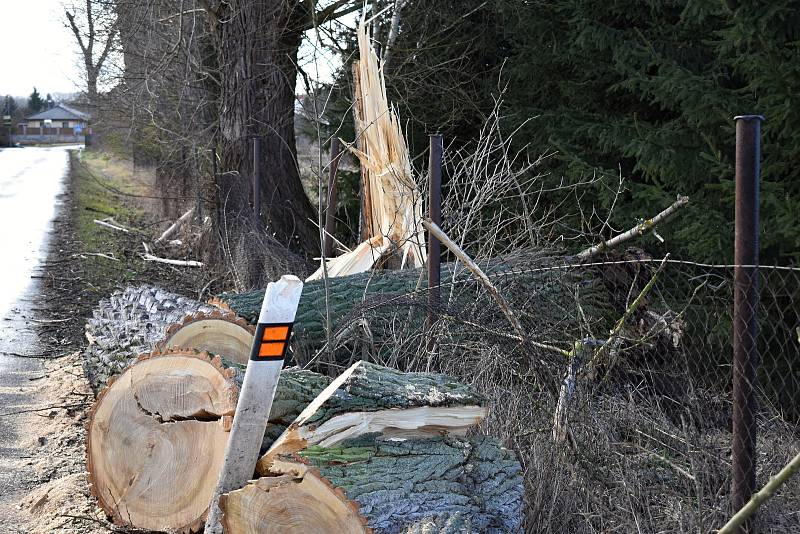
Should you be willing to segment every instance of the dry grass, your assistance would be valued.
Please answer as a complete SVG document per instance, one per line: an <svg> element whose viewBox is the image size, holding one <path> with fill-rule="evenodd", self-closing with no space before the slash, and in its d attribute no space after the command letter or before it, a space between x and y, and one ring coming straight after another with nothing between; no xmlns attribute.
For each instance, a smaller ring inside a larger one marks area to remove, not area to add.
<svg viewBox="0 0 800 534"><path fill-rule="evenodd" d="M490 398L491 414L479 430L500 438L517 452L526 472L526 531L550 533L710 532L730 518L730 403L728 367L719 376L698 374L698 359L714 360L727 345L709 341L712 333L701 325L719 325L718 307L725 310L731 303L710 290L705 277L669 270L645 303L627 322L609 355L617 363L609 377L580 377L568 414L570 439L560 444L553 441L553 417L566 363L563 357L522 343L483 289L461 269L443 277L442 304L436 311L439 319L429 331L419 327L428 309L425 289L401 298L391 298L384 306L368 301L336 337L343 340L336 360L365 358L405 370L443 371L475 385ZM624 253L608 259L630 261L629 264L564 269L564 256L553 246L551 212L543 208L546 193L549 205L575 198L576 186L547 190L534 162L510 151L510 142L500 134L499 116L492 116L479 142L471 149L450 155L447 164L451 179L445 197L444 219L451 236L493 272L492 278L522 320L530 339L568 349L576 339L606 339L609 329L649 279L653 269ZM800 450L800 432L766 405L759 415L758 478L761 485ZM800 479L794 479L758 513L759 532L792 532L800 529ZM691 306L694 322L704 313L702 321L686 327ZM709 298L697 304L698 292L709 291ZM335 363L322 357L316 363L322 367ZM437 339L432 351L428 346L429 337Z"/></svg>

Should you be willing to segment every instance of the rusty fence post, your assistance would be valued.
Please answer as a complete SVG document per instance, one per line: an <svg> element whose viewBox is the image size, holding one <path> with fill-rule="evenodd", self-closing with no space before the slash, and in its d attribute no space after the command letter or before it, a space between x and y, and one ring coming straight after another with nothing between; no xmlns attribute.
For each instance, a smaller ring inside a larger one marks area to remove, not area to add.
<svg viewBox="0 0 800 534"><path fill-rule="evenodd" d="M341 145L338 137L331 137L330 150L330 158L328 188L325 217L325 221L324 248L323 246L325 258L331 258L333 251L333 236L335 232L335 218L337 194L336 175L340 159L342 154Z"/></svg>
<svg viewBox="0 0 800 534"><path fill-rule="evenodd" d="M441 226L441 188L443 141L441 134L434 134L430 136L429 163L429 198L428 215L431 221L438 226ZM428 231L428 250L427 259L428 281L428 305L427 326L429 327L435 323L440 305L441 263L441 243ZM428 337L428 349L433 350L433 337Z"/></svg>
<svg viewBox="0 0 800 534"><path fill-rule="evenodd" d="M733 418L731 506L734 513L746 504L755 490L756 474L756 405L755 388L759 356L757 347L759 287L758 278L759 242L760 138L760 128L763 117L758 115L735 116L736 126L735 198L735 247L733 345ZM745 524L739 532L750 532L750 524Z"/></svg>
<svg viewBox="0 0 800 534"><path fill-rule="evenodd" d="M200 159L197 147L194 147L193 152L193 170L197 174L196 187L196 210L198 223L199 227L203 227L204 217L203 194L203 184L204 180L200 170Z"/></svg>
<svg viewBox="0 0 800 534"><path fill-rule="evenodd" d="M212 181L215 201L216 219L215 224L217 229L222 226L222 206L221 208L222 200L221 187L219 181L218 172L217 155L216 148L211 148L212 170Z"/></svg>
<svg viewBox="0 0 800 534"><path fill-rule="evenodd" d="M253 193L253 210L255 229L260 232L262 228L261 211L261 168L260 164L261 158L261 140L258 136L253 139L253 185L252 189Z"/></svg>

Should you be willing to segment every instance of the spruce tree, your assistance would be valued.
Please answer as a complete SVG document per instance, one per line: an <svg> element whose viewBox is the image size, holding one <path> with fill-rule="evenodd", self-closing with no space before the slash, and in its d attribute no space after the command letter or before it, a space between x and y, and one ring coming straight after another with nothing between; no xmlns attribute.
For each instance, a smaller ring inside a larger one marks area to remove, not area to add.
<svg viewBox="0 0 800 534"><path fill-rule="evenodd" d="M598 206L611 206L614 184L621 173L628 186L616 205L613 221L619 230L653 214L680 194L690 195L692 205L669 227L667 249L687 257L713 261L730 261L733 249L733 207L734 115L750 113L766 114L762 196L762 257L768 260L800 260L800 240L790 216L800 208L797 168L786 163L797 159L798 85L798 19L800 7L788 2L762 2L732 7L724 3L674 1L664 2L539 1L509 13L506 20L514 54L509 60L511 107L519 117L540 116L523 127L521 138L557 150L553 171L575 179L598 175L606 182L595 191Z"/></svg>
<svg viewBox="0 0 800 534"><path fill-rule="evenodd" d="M44 107L44 102L41 97L37 89L34 86L33 91L29 97L27 107L31 113L37 113L41 111Z"/></svg>
<svg viewBox="0 0 800 534"><path fill-rule="evenodd" d="M504 87L504 121L518 148L526 147L535 155L552 153L543 166L554 182L598 179L582 198L585 204L603 214L613 206L612 227L622 231L673 202L678 194L690 195L691 203L672 223L658 230L668 240L663 246L652 236L642 243L656 254L662 248L682 257L718 262L732 260L733 244L735 114L763 113L762 218L761 256L765 261L800 261L800 237L795 228L800 205L800 44L800 4L789 0L736 2L601 0L476 1L433 0L407 3L402 13L399 37L386 71L389 97L400 105L415 155L424 153L428 133L440 129L454 148L476 136L482 120ZM391 14L386 14L374 33L381 43ZM564 228L582 228L580 220L564 220ZM615 196L620 175L626 182L621 196ZM351 58L352 45L343 50L343 57Z"/></svg>

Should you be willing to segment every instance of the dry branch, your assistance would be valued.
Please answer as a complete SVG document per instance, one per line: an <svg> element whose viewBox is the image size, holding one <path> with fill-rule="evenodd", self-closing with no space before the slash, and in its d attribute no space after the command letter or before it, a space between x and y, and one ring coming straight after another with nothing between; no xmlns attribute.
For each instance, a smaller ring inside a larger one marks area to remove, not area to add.
<svg viewBox="0 0 800 534"><path fill-rule="evenodd" d="M93 221L94 223L114 230L119 231L126 233L130 233L131 232L127 229L110 223L103 220L94 219Z"/></svg>
<svg viewBox="0 0 800 534"><path fill-rule="evenodd" d="M777 474L771 478L765 486L753 495L748 503L744 506L719 530L717 534L732 534L738 531L739 527L751 516L753 515L759 506L774 495L778 488L792 477L800 468L800 452Z"/></svg>
<svg viewBox="0 0 800 534"><path fill-rule="evenodd" d="M151 261L166 264L177 266L196 267L203 267L203 263L198 261L192 260L179 260L164 258L157 257L150 254L141 254L142 259L146 261Z"/></svg>
<svg viewBox="0 0 800 534"><path fill-rule="evenodd" d="M159 243L165 240L178 230L185 222L189 220L191 216L194 212L194 208L191 208L185 213L180 217L155 240L155 243Z"/></svg>
<svg viewBox="0 0 800 534"><path fill-rule="evenodd" d="M498 305L503 313L509 321L517 334L522 340L527 338L524 328L506 300L484 272L473 260L434 223L428 219L424 219L422 223L425 228L453 253L484 286Z"/></svg>
<svg viewBox="0 0 800 534"><path fill-rule="evenodd" d="M671 217L681 208L689 204L689 197L680 195L674 203L651 219L647 219L634 227L623 233L618 235L611 239L592 246L582 251L575 256L582 260L590 258L595 255L612 249L619 245L644 234L645 233L652 230L659 224L667 220Z"/></svg>

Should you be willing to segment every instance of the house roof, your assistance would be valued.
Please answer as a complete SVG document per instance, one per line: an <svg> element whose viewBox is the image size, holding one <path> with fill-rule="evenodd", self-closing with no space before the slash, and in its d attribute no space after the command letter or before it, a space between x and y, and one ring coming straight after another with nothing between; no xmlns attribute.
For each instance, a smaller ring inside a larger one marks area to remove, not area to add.
<svg viewBox="0 0 800 534"><path fill-rule="evenodd" d="M88 120L90 115L69 107L63 104L57 104L55 107L27 117L30 120L44 120L48 119L53 120Z"/></svg>

